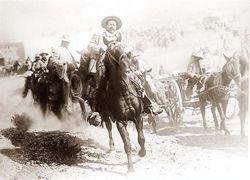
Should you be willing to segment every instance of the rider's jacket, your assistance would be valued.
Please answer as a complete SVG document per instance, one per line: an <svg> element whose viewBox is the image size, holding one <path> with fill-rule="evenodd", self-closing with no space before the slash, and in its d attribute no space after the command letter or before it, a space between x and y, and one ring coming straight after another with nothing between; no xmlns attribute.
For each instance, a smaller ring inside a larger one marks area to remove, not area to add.
<svg viewBox="0 0 250 180"><path fill-rule="evenodd" d="M46 69L46 65L43 61L39 59L39 60L34 61L32 64L31 70L34 72L38 72L38 71Z"/></svg>
<svg viewBox="0 0 250 180"><path fill-rule="evenodd" d="M94 34L91 39L89 43L87 48L89 52L93 55L97 53L98 54L101 47L104 50L106 50L109 43L113 41L121 42L122 38L122 36L120 32L118 31L116 31L112 34L106 31L105 30L102 34L98 35L99 34Z"/></svg>
<svg viewBox="0 0 250 180"><path fill-rule="evenodd" d="M95 74L97 70L96 64L99 59L101 59L101 54L104 52L100 52L106 50L109 43L114 41L119 42L121 42L122 38L122 36L120 32L118 31L116 31L112 34L106 31L100 35L94 34L91 39L89 43L87 48L91 58L89 65L89 73L91 74Z"/></svg>

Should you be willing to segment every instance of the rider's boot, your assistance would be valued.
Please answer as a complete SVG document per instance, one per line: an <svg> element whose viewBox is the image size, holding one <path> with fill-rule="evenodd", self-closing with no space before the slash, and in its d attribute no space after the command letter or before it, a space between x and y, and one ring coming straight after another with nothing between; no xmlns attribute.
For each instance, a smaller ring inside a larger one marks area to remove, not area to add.
<svg viewBox="0 0 250 180"><path fill-rule="evenodd" d="M156 102L154 106L151 104L153 104L150 99L149 99L147 95L144 95L142 99L142 101L144 105L144 109L145 113L150 114L152 113L156 115L162 113L163 111L162 109L157 106L159 105L156 105Z"/></svg>
<svg viewBox="0 0 250 180"><path fill-rule="evenodd" d="M95 102L96 96L96 89L92 87L90 87L90 92L88 98L89 104L91 107L91 111L88 116L87 118L87 122L91 125L94 125L96 127L100 125L102 121L101 122L101 118L98 112L97 113L95 106L96 108L96 100Z"/></svg>

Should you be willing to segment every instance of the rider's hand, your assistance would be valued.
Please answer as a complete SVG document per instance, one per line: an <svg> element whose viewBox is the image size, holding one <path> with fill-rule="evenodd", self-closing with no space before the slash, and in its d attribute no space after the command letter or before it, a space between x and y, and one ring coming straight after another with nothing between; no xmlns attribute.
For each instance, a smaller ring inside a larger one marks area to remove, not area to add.
<svg viewBox="0 0 250 180"><path fill-rule="evenodd" d="M102 54L106 51L101 47L99 50L99 53Z"/></svg>

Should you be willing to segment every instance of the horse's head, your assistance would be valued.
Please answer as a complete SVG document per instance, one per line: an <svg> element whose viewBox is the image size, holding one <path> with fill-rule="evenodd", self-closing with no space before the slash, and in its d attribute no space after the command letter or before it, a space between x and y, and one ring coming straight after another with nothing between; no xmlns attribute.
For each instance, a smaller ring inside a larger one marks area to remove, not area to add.
<svg viewBox="0 0 250 180"><path fill-rule="evenodd" d="M223 66L222 71L224 73L225 73L227 77L230 81L233 80L239 85L240 81L241 74L240 73L240 68L239 61L237 60L233 57L229 58L226 58L227 61L225 65Z"/></svg>
<svg viewBox="0 0 250 180"><path fill-rule="evenodd" d="M125 49L123 45L120 43L115 42L111 42L108 47L106 54L106 55L112 63L113 65L117 66L122 74L122 75L126 75L126 73L130 71L130 63L129 59L126 54L124 49Z"/></svg>

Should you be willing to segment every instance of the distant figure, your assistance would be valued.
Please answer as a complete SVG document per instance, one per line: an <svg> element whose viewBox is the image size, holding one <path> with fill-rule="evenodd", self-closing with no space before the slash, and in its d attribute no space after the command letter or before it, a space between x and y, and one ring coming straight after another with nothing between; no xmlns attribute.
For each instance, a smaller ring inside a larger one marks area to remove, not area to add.
<svg viewBox="0 0 250 180"><path fill-rule="evenodd" d="M46 69L46 65L41 59L40 55L38 54L35 55L35 60L33 61L31 69L35 74L40 73L40 71L45 70Z"/></svg>
<svg viewBox="0 0 250 180"><path fill-rule="evenodd" d="M32 64L32 62L29 56L28 56L25 62L25 65L27 70L31 70Z"/></svg>
<svg viewBox="0 0 250 180"><path fill-rule="evenodd" d="M163 66L164 65L160 65L159 71L159 75L163 75L167 73L166 72Z"/></svg>
<svg viewBox="0 0 250 180"><path fill-rule="evenodd" d="M202 51L198 51L200 52L194 52L191 57L191 60L187 68L187 72L191 74L201 74L203 73L200 61L204 59L204 56Z"/></svg>

